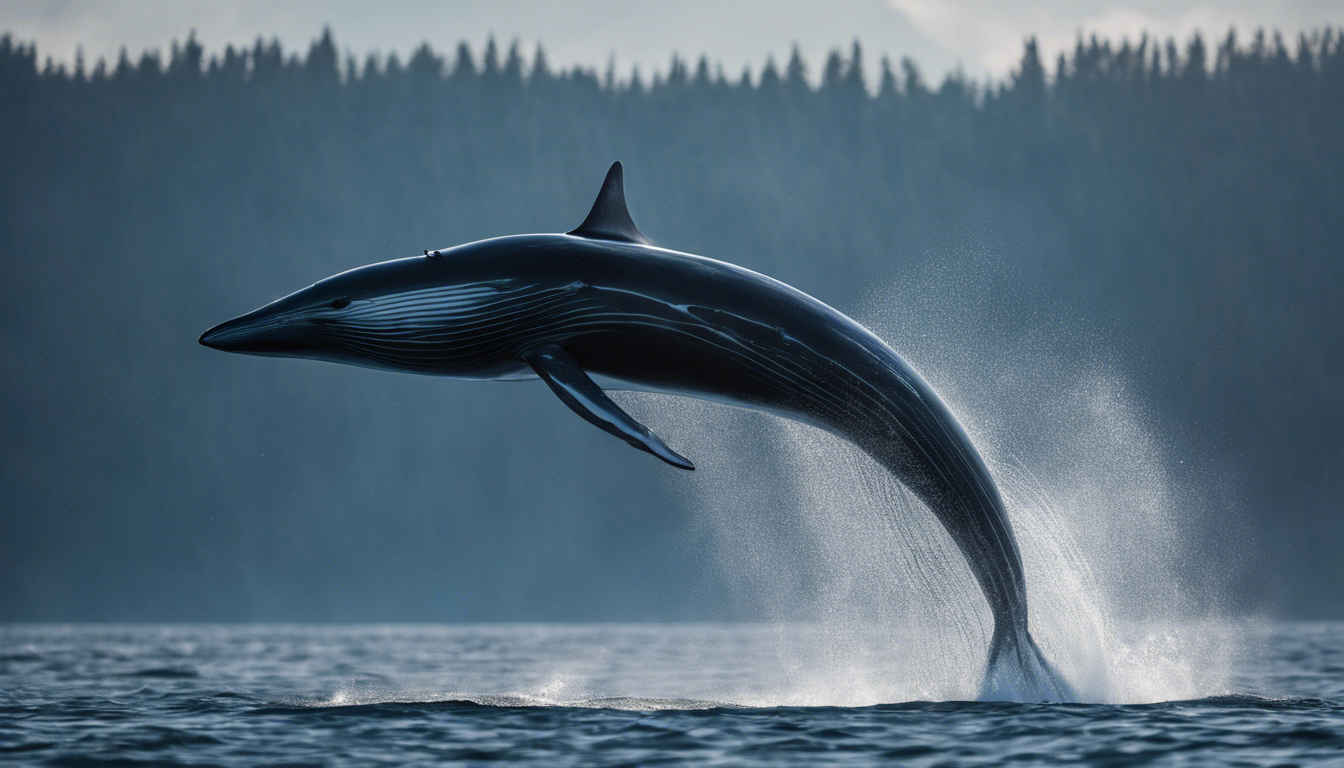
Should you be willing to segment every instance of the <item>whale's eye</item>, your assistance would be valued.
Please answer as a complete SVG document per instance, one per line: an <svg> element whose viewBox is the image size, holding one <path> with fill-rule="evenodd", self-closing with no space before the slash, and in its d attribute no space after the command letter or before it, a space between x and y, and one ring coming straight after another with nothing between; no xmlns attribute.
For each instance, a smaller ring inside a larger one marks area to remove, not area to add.
<svg viewBox="0 0 1344 768"><path fill-rule="evenodd" d="M345 296L334 300L331 304L331 307L335 309L342 309L348 306L352 303L351 297Z"/></svg>

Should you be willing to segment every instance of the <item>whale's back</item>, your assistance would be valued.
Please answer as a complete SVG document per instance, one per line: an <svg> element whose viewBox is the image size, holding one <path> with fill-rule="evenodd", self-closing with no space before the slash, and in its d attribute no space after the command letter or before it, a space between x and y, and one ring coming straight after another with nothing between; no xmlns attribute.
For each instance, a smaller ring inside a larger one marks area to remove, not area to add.
<svg viewBox="0 0 1344 768"><path fill-rule="evenodd" d="M599 248L599 264L584 271L587 297L595 306L565 343L582 365L609 387L684 395L759 410L820 427L859 446L925 502L959 546L999 621L1026 629L1025 585L1019 553L999 494L988 469L960 424L927 382L887 344L861 324L820 301L781 282L735 266L692 255L623 244Z"/></svg>

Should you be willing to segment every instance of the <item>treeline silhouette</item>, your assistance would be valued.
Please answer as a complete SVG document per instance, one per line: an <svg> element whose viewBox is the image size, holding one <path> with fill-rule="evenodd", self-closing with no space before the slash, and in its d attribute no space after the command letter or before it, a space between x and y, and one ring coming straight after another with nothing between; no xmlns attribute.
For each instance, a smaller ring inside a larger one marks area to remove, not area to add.
<svg viewBox="0 0 1344 768"><path fill-rule="evenodd" d="M301 56L267 41L209 56L193 37L160 54L62 67L7 35L0 42L0 288L4 377L6 532L0 539L0 618L657 618L720 615L721 593L656 466L575 420L540 387L464 384L220 355L194 346L204 328L341 269L493 235L572 229L583 217L609 162L624 159L633 217L659 244L737 262L780 278L847 310L934 273L960 285L943 304L978 329L947 344L995 346L1032 333L1069 367L1103 364L1121 372L1178 454L1215 470L1229 507L1250 511L1254 547L1279 576L1266 587L1300 615L1344 614L1344 577L1342 327L1344 228L1344 34L1328 29L1286 44L1276 33L1189 42L1084 40L1050 63L1031 40L1010 77L987 84L956 74L931 84L909 60L865 72L860 47L827 56L816 79L800 55L739 74L679 58L654 75L550 66L543 51L418 48L410 57L344 57L328 31Z"/></svg>

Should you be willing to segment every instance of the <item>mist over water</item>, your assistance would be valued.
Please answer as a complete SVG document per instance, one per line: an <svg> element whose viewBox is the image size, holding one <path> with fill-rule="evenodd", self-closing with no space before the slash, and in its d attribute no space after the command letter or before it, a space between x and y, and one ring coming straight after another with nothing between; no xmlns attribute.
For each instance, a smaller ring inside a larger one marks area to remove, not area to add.
<svg viewBox="0 0 1344 768"><path fill-rule="evenodd" d="M1205 499L1220 499L1218 472L1189 468L1199 458L1175 451L1104 358L1104 344L1083 355L1087 332L1071 328L1071 347L1057 343L1060 328L1004 339L993 331L993 308L980 299L983 283L974 266L955 275L942 270L876 290L854 314L917 368L948 403L988 463L1006 504L1023 555L1033 636L1086 702L1129 704L1201 698L1231 692L1234 670L1253 650L1254 622L1223 611L1220 586L1229 578L1203 527L1235 524L1235 510L1207 508ZM617 393L619 401L698 465L696 472L668 476L683 496L714 555L740 618L776 622L779 630L762 653L774 654L776 672L750 697L753 704L854 706L916 700L968 700L977 697L993 622L964 559L933 514L885 470L848 442L815 428L741 409L654 394Z"/></svg>

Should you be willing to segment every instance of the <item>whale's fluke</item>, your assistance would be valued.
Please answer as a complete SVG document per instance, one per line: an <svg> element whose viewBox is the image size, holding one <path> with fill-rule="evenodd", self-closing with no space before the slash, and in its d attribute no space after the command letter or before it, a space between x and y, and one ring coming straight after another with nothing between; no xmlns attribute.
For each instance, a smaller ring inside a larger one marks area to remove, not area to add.
<svg viewBox="0 0 1344 768"><path fill-rule="evenodd" d="M653 241L646 237L634 223L628 211L624 197L622 164L618 161L612 164L592 209L581 225L567 234L589 238L630 242L653 246Z"/></svg>
<svg viewBox="0 0 1344 768"><path fill-rule="evenodd" d="M978 698L982 701L1047 702L1075 702L1079 700L1077 694L1060 673L1046 659L1032 637L1026 631L998 626L995 630L990 646L989 659Z"/></svg>
<svg viewBox="0 0 1344 768"><path fill-rule="evenodd" d="M559 398L582 418L634 447L648 452L668 463L681 469L694 470L694 465L687 459L669 448L659 437L620 408L582 369L577 361L564 348L548 343L528 351L523 358L550 387Z"/></svg>

